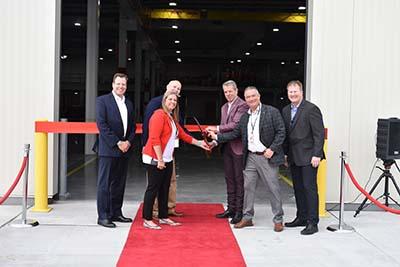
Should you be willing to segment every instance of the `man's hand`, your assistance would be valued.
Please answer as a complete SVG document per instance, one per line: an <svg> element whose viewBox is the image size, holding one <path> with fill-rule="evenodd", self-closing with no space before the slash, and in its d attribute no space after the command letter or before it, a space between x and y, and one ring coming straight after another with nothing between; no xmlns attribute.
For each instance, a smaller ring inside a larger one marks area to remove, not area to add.
<svg viewBox="0 0 400 267"><path fill-rule="evenodd" d="M288 158L286 154L284 157L284 165L287 169L289 167Z"/></svg>
<svg viewBox="0 0 400 267"><path fill-rule="evenodd" d="M211 151L214 147L218 146L218 145L217 141L213 140L213 141L208 143L208 145Z"/></svg>
<svg viewBox="0 0 400 267"><path fill-rule="evenodd" d="M312 157L311 161L311 165L315 168L316 168L318 167L321 160L321 158L319 157L314 157L316 156Z"/></svg>
<svg viewBox="0 0 400 267"><path fill-rule="evenodd" d="M264 157L268 158L266 159L271 159L274 153L274 151L273 151L269 148L267 148L264 153Z"/></svg>
<svg viewBox="0 0 400 267"><path fill-rule="evenodd" d="M117 143L119 149L124 153L126 153L129 149L131 145L129 141L120 141L119 143L118 141L118 145Z"/></svg>
<svg viewBox="0 0 400 267"><path fill-rule="evenodd" d="M208 133L208 137L214 140L218 139L217 138L217 134L212 131L209 131Z"/></svg>
<svg viewBox="0 0 400 267"><path fill-rule="evenodd" d="M216 126L209 126L204 129L208 132L218 133L218 130Z"/></svg>

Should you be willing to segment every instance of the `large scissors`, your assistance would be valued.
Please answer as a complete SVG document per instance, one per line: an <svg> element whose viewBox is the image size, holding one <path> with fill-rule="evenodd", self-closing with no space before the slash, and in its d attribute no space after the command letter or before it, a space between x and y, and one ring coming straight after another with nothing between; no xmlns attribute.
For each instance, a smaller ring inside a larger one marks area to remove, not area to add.
<svg viewBox="0 0 400 267"><path fill-rule="evenodd" d="M205 141L205 142L209 147L213 147L212 140L210 141L207 135L207 132L201 128L201 126L199 122L195 116L192 117L199 129L204 141Z"/></svg>

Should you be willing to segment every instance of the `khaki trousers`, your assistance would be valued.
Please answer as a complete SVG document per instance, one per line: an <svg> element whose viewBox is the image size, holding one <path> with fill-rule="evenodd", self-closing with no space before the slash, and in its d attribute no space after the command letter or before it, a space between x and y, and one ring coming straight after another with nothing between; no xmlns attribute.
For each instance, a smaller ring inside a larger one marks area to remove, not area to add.
<svg viewBox="0 0 400 267"><path fill-rule="evenodd" d="M173 164L172 171L171 180L169 188L168 203L168 212L174 212L176 207L176 194L177 186L176 171L175 160L173 160ZM153 214L154 216L158 216L158 200L156 197L153 207Z"/></svg>

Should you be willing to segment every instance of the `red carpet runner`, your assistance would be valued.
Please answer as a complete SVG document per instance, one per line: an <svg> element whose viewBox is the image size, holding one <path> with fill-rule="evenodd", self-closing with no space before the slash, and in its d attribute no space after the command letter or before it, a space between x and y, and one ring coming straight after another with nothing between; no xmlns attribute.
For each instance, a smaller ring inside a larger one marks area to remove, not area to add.
<svg viewBox="0 0 400 267"><path fill-rule="evenodd" d="M117 265L119 267L139 267L144 266L148 267L159 266L170 267L181 266L222 267L227 266L231 267L246 266L239 247L227 220L215 218L215 214L223 211L223 206L220 204L178 204L178 211L184 212L185 216L181 218L171 217L173 219L182 223L182 226L174 227L162 225L162 230L157 230L145 229L142 225L142 204L132 225L125 245Z"/></svg>

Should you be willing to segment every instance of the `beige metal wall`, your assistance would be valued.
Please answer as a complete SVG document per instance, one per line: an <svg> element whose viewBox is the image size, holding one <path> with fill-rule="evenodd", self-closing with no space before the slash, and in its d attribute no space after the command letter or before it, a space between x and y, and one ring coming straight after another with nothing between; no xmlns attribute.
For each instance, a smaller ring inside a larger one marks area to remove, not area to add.
<svg viewBox="0 0 400 267"><path fill-rule="evenodd" d="M0 137L0 195L3 195L12 183L18 171L22 161L24 143L30 143L33 147L34 133L34 120L40 118L45 118L49 120L57 120L59 107L59 78L60 16L61 6L59 0L43 0L39 1L19 0L2 0L0 12L0 31L1 35L0 48L0 122L1 126ZM53 177L57 177L57 157L53 156L58 154L54 144L55 140L50 135L49 144L49 195L53 195L58 184L53 181ZM33 194L33 179L34 167L33 148L31 152L29 194ZM14 192L13 196L21 196L21 188L19 185Z"/></svg>
<svg viewBox="0 0 400 267"><path fill-rule="evenodd" d="M360 184L364 185L368 179L375 159L376 122L378 118L400 117L400 34L397 17L400 12L400 0L310 0L308 10L309 14L308 39L307 98L319 105L323 113L326 126L329 130L327 198L327 202L337 202L339 198L340 158L340 151L346 151L348 155L348 160ZM346 191L346 201L352 201L358 194L358 190L348 181ZM374 171L372 177L372 184L377 179L381 172ZM393 173L400 182L400 175L393 167ZM376 193L383 192L381 187ZM356 202L362 202L361 198Z"/></svg>

